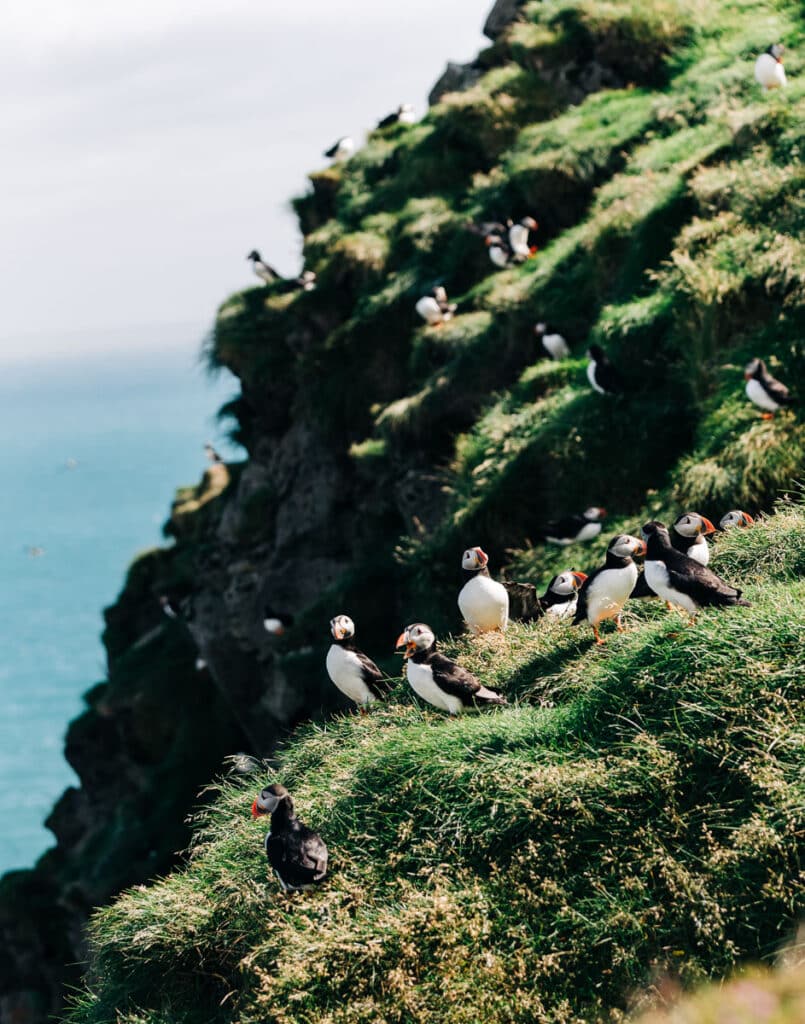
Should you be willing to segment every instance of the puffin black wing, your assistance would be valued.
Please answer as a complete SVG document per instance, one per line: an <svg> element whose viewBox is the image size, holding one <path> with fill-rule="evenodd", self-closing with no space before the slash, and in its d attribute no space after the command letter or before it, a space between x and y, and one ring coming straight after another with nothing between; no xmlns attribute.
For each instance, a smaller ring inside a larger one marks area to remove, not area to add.
<svg viewBox="0 0 805 1024"><path fill-rule="evenodd" d="M700 606L725 606L739 605L749 607L750 603L740 599L742 591L729 585L710 569L684 555L672 558L670 552L666 552L665 562L669 585L680 592L687 594Z"/></svg>
<svg viewBox="0 0 805 1024"><path fill-rule="evenodd" d="M266 838L265 844L266 854L269 862L287 888L296 889L322 881L326 875L328 862L328 848L317 834L295 819L284 832L276 835L271 832Z"/></svg>
<svg viewBox="0 0 805 1024"><path fill-rule="evenodd" d="M323 154L325 157L330 158L334 157L342 140L339 139L327 150Z"/></svg>
<svg viewBox="0 0 805 1024"><path fill-rule="evenodd" d="M399 122L399 114L395 112L381 119L377 124L377 129L387 128Z"/></svg>
<svg viewBox="0 0 805 1024"><path fill-rule="evenodd" d="M505 704L507 700L495 691L483 686L477 678L470 672L439 653L435 652L428 659L428 664L432 671L434 680L441 689L449 695L459 697L463 703L470 706L475 702Z"/></svg>
<svg viewBox="0 0 805 1024"><path fill-rule="evenodd" d="M546 524L542 531L542 535L546 538L568 539L576 537L588 521L582 515L573 514L551 522Z"/></svg>
<svg viewBox="0 0 805 1024"><path fill-rule="evenodd" d="M614 365L608 360L596 363L595 377L600 386L608 393L619 393L624 390L623 381L621 375Z"/></svg>
<svg viewBox="0 0 805 1024"><path fill-rule="evenodd" d="M571 625L576 625L587 620L587 597L590 587L593 582L605 567L601 567L587 576L578 592L576 611Z"/></svg>
<svg viewBox="0 0 805 1024"><path fill-rule="evenodd" d="M767 373L761 380L761 385L771 398L780 405L787 405L794 404L794 400L787 386Z"/></svg>
<svg viewBox="0 0 805 1024"><path fill-rule="evenodd" d="M369 689L375 697L381 699L386 695L388 688L388 683L382 672L376 664L363 652L356 648L350 648L358 659L360 663L361 676Z"/></svg>
<svg viewBox="0 0 805 1024"><path fill-rule="evenodd" d="M503 584L509 596L509 618L517 621L526 622L536 621L544 615L545 607L533 584L513 582L504 582Z"/></svg>
<svg viewBox="0 0 805 1024"><path fill-rule="evenodd" d="M644 571L641 571L638 576L637 581L630 595L630 599L639 599L657 597L656 593L651 589L646 580Z"/></svg>

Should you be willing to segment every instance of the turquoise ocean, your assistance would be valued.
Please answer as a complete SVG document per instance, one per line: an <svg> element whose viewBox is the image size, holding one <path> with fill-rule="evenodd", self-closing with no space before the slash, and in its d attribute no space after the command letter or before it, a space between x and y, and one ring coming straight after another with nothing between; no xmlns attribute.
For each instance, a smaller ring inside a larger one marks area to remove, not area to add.
<svg viewBox="0 0 805 1024"><path fill-rule="evenodd" d="M30 865L54 841L42 823L63 789L76 781L62 754L66 724L81 711L81 695L105 676L101 609L115 600L130 561L141 551L164 542L160 533L176 487L197 482L206 465L202 444L211 439L227 457L239 457L222 439L214 414L238 389L232 376L209 378L199 362L200 331L171 329L168 349L157 349L158 329L149 328L142 344L123 351L17 359L0 365L0 722L0 872Z"/></svg>

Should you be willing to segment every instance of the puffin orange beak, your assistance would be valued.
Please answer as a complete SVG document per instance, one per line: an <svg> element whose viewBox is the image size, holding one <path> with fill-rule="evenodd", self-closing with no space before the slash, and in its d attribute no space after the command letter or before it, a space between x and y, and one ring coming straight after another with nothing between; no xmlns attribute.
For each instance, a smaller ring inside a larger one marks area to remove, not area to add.
<svg viewBox="0 0 805 1024"><path fill-rule="evenodd" d="M647 545L644 540L640 540L640 545L636 553L637 555L644 556L647 552Z"/></svg>
<svg viewBox="0 0 805 1024"><path fill-rule="evenodd" d="M397 639L395 646L395 651L402 647L407 645L406 637L406 633L404 631Z"/></svg>
<svg viewBox="0 0 805 1024"><path fill-rule="evenodd" d="M475 550L478 556L481 560L481 565L486 566L488 563L488 555L484 552L482 548L476 546Z"/></svg>
<svg viewBox="0 0 805 1024"><path fill-rule="evenodd" d="M744 372L744 376L745 380L749 380L752 379L752 375L748 372Z"/></svg>
<svg viewBox="0 0 805 1024"><path fill-rule="evenodd" d="M571 574L577 582L579 587L582 585L587 578L587 574L580 572L573 571Z"/></svg>
<svg viewBox="0 0 805 1024"><path fill-rule="evenodd" d="M746 513L742 513L744 521L746 525L754 525L755 520L752 516Z"/></svg>
<svg viewBox="0 0 805 1024"><path fill-rule="evenodd" d="M703 526L702 533L705 536L716 532L715 528L713 524L710 520L705 517L702 517Z"/></svg>
<svg viewBox="0 0 805 1024"><path fill-rule="evenodd" d="M253 820L255 820L260 817L264 813L258 806L257 799L255 799L252 805L251 811Z"/></svg>

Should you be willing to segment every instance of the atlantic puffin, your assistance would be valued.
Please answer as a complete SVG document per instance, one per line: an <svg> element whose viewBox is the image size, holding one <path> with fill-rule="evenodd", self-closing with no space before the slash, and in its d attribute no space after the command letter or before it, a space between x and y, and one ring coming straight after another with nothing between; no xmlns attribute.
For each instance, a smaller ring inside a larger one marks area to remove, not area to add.
<svg viewBox="0 0 805 1024"><path fill-rule="evenodd" d="M645 573L647 584L658 596L688 612L692 620L702 606L751 606L741 598L741 591L727 584L711 570L678 551L672 546L668 530L664 524L652 520L643 526L642 533L647 542Z"/></svg>
<svg viewBox="0 0 805 1024"><path fill-rule="evenodd" d="M421 297L416 304L416 311L426 322L430 326L439 326L452 318L457 309L457 304L448 302L447 294L444 286L437 286L432 289L431 294Z"/></svg>
<svg viewBox="0 0 805 1024"><path fill-rule="evenodd" d="M577 609L573 621L574 626L586 620L591 624L597 645L603 644L598 627L603 620L615 618L617 631L622 631L621 616L622 609L634 589L638 576L638 569L632 557L645 554L646 548L645 542L633 536L623 534L615 537L608 546L605 564L587 577L578 593Z"/></svg>
<svg viewBox="0 0 805 1024"><path fill-rule="evenodd" d="M376 664L352 642L355 632L354 622L349 616L342 614L333 618L330 623L330 629L333 640L326 658L326 668L331 680L341 692L360 707L362 711L370 704L383 698L385 694L383 674Z"/></svg>
<svg viewBox="0 0 805 1024"><path fill-rule="evenodd" d="M547 325L543 322L539 322L534 327L534 331L544 349L551 358L555 360L560 360L570 356L570 349L564 337L557 333L547 334Z"/></svg>
<svg viewBox="0 0 805 1024"><path fill-rule="evenodd" d="M530 232L538 230L538 223L533 217L527 216L516 223L510 224L508 232L508 240L513 260L517 262L522 262L535 255L537 250L535 246L530 245Z"/></svg>
<svg viewBox="0 0 805 1024"><path fill-rule="evenodd" d="M602 531L602 521L606 516L606 509L602 507L590 507L580 514L570 515L558 520L547 523L542 531L543 538L548 542L564 546L578 542L585 542L595 539Z"/></svg>
<svg viewBox="0 0 805 1024"><path fill-rule="evenodd" d="M577 592L587 577L584 573L571 570L555 575L550 581L544 594L539 596L533 584L506 581L504 585L509 596L509 613L512 620L523 622L536 621L544 616L560 619L570 618L575 614L577 603Z"/></svg>
<svg viewBox="0 0 805 1024"><path fill-rule="evenodd" d="M338 139L323 155L334 162L338 162L346 160L351 157L355 150L355 144L353 138L346 136Z"/></svg>
<svg viewBox="0 0 805 1024"><path fill-rule="evenodd" d="M784 88L787 84L783 62L784 46L780 43L771 45L756 60L754 72L756 81L763 87L764 91L777 88Z"/></svg>
<svg viewBox="0 0 805 1024"><path fill-rule="evenodd" d="M320 836L304 825L294 813L294 802L288 790L283 785L273 784L262 790L252 806L253 820L265 815L271 815L271 826L264 843L268 861L279 879L283 892L293 892L309 889L326 878L328 863L328 850Z"/></svg>
<svg viewBox="0 0 805 1024"><path fill-rule="evenodd" d="M588 350L587 355L590 360L587 369L588 381L595 391L601 394L617 394L624 390L621 375L600 346L596 344L591 344Z"/></svg>
<svg viewBox="0 0 805 1024"><path fill-rule="evenodd" d="M764 412L762 419L772 419L777 411L784 406L794 404L794 399L791 395L788 388L769 374L765 362L759 358L755 358L745 367L744 376L746 380L745 392L750 401Z"/></svg>
<svg viewBox="0 0 805 1024"><path fill-rule="evenodd" d="M501 235L491 234L485 237L485 243L490 259L495 266L501 269L507 268L511 263L513 254L511 248Z"/></svg>
<svg viewBox="0 0 805 1024"><path fill-rule="evenodd" d="M462 568L467 579L458 596L458 605L464 621L473 633L478 634L494 630L505 631L508 625L509 597L505 586L491 578L488 567L488 555L479 547L474 547L464 551L462 558Z"/></svg>
<svg viewBox="0 0 805 1024"><path fill-rule="evenodd" d="M284 634L286 630L292 626L294 622L294 616L291 614L274 610L272 606L266 605L263 610L263 628L271 635L276 636L280 636Z"/></svg>
<svg viewBox="0 0 805 1024"><path fill-rule="evenodd" d="M279 280L281 276L277 271L262 259L259 252L255 249L250 252L246 258L252 261L252 268L255 275L267 284L271 284Z"/></svg>
<svg viewBox="0 0 805 1024"><path fill-rule="evenodd" d="M754 518L750 515L740 510L731 510L722 517L719 522L719 530L725 531L734 527L748 527L754 525Z"/></svg>
<svg viewBox="0 0 805 1024"><path fill-rule="evenodd" d="M706 539L708 535L715 533L715 528L710 520L696 512L684 512L673 523L670 533L670 537L673 547L704 566L708 566L710 555L710 549Z"/></svg>
<svg viewBox="0 0 805 1024"><path fill-rule="evenodd" d="M403 103L398 106L397 110L383 118L377 123L377 129L383 129L398 124L413 124L416 119L413 105L409 103Z"/></svg>
<svg viewBox="0 0 805 1024"><path fill-rule="evenodd" d="M478 705L507 705L506 699L496 691L482 685L470 672L436 651L435 646L435 637L430 627L423 623L415 623L406 627L395 643L397 648L405 646L404 656L407 660L407 679L415 693L421 698L440 710L445 710L452 716Z"/></svg>

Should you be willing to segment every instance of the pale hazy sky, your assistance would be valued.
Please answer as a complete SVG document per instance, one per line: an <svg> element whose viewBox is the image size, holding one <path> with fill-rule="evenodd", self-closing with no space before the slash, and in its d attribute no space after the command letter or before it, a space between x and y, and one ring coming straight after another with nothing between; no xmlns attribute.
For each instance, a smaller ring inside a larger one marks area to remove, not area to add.
<svg viewBox="0 0 805 1024"><path fill-rule="evenodd" d="M133 6L98 0L6 0L0 46L0 347L5 353L81 345L82 331L164 323L209 324L218 303L231 291L254 282L245 255L254 246L284 273L298 270L299 240L287 200L306 189L305 172L327 164L320 153L342 133L360 138L381 117L406 100L424 113L427 93L448 59L469 60L484 43L480 30L492 0L309 0L299 3L276 0L142 0Z"/></svg>

